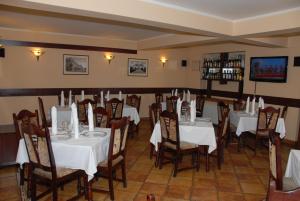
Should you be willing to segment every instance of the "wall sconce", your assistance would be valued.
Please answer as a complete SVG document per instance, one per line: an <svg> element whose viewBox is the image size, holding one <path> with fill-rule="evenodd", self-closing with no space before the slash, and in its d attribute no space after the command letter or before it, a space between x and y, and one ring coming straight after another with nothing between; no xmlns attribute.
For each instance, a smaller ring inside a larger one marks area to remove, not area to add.
<svg viewBox="0 0 300 201"><path fill-rule="evenodd" d="M166 65L167 59L164 57L162 57L160 60L164 68L165 63Z"/></svg>
<svg viewBox="0 0 300 201"><path fill-rule="evenodd" d="M39 61L39 57L45 53L46 52L44 52L39 48L35 48L37 49L32 50L32 52L34 55L35 57L36 55L37 61Z"/></svg>
<svg viewBox="0 0 300 201"><path fill-rule="evenodd" d="M107 54L107 55L104 56L105 58L108 62L110 65L111 60L113 60L115 56Z"/></svg>

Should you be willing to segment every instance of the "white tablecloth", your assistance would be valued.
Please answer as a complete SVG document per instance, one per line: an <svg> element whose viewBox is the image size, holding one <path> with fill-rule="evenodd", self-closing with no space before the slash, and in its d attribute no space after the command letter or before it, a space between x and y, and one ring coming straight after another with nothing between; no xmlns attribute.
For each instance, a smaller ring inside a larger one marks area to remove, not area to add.
<svg viewBox="0 0 300 201"><path fill-rule="evenodd" d="M60 127L62 126L62 122L65 121L70 122L71 118L71 108L67 107L57 107L58 125L58 127ZM124 105L123 110L123 116L129 116L131 120L133 120L136 125L140 122L140 118L138 113L136 109L136 108L133 107L128 105Z"/></svg>
<svg viewBox="0 0 300 201"><path fill-rule="evenodd" d="M88 176L89 180L93 178L95 173L97 172L97 164L107 159L109 143L111 128L95 128L95 131L105 132L108 134L103 137L98 136L94 136L93 133L100 134L96 132L89 132L89 136L80 135L79 139L75 139L73 134L70 139L59 139L64 136L62 135L51 136L51 142L56 165L58 167L67 167L67 168L84 170ZM26 148L24 139L20 139L16 162L22 165L23 164L29 162L28 156Z"/></svg>
<svg viewBox="0 0 300 201"><path fill-rule="evenodd" d="M208 145L209 147L208 152L210 153L217 148L215 134L213 126L211 122L200 121L198 117L194 123L186 122L180 122L179 127L180 136L180 140L183 141L192 143L200 145ZM152 135L150 139L150 142L154 145L156 150L158 150L158 145L161 141L161 129L160 124L161 123L157 122L152 133Z"/></svg>
<svg viewBox="0 0 300 201"><path fill-rule="evenodd" d="M285 177L291 177L298 186L300 186L300 150L297 150L291 149L288 160L287 166L286 168Z"/></svg>
<svg viewBox="0 0 300 201"><path fill-rule="evenodd" d="M237 136L240 136L242 132L249 131L255 131L257 127L257 114L253 116L244 112L245 111L231 111L230 114L230 123L237 127L237 131L236 132ZM280 138L284 138L285 136L286 131L285 128L284 119L279 117L276 128L276 132L280 133Z"/></svg>

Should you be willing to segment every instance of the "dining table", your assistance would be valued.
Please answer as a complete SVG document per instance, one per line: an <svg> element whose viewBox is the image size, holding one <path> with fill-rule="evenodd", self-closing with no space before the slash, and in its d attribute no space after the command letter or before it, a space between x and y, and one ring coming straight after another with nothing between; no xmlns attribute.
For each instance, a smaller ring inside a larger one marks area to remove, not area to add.
<svg viewBox="0 0 300 201"><path fill-rule="evenodd" d="M285 173L285 177L289 177L292 178L295 184L300 187L300 150L292 149L290 151L288 160Z"/></svg>
<svg viewBox="0 0 300 201"><path fill-rule="evenodd" d="M91 192L91 182L94 177L94 175L97 171L97 165L101 162L107 160L108 155L109 141L111 132L111 128L95 128L94 131L88 131L88 126L83 126L80 130L79 138L75 138L75 135L69 131L65 131L59 128L56 135L52 135L51 128L49 128L52 148L56 166L61 167L80 170L84 170L88 178L88 192ZM22 169L23 164L29 162L28 155L24 139L22 137L19 141L19 145L17 154L16 161ZM87 199L92 200L92 197ZM88 194L91 196L91 193Z"/></svg>
<svg viewBox="0 0 300 201"><path fill-rule="evenodd" d="M236 135L239 136L244 132L249 131L255 131L257 127L257 123L258 115L256 114L253 115L244 111L230 111L230 123L236 127ZM275 131L278 133L279 133L279 137L282 139L285 137L286 133L285 125L284 120L283 118L278 118L278 119Z"/></svg>

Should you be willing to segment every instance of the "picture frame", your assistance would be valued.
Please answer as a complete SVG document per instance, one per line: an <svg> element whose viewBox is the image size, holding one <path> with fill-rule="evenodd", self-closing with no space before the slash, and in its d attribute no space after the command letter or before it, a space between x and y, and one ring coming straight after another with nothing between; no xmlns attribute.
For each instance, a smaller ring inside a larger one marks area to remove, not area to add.
<svg viewBox="0 0 300 201"><path fill-rule="evenodd" d="M88 55L76 55L64 54L63 57L63 74L66 75L88 75L89 73L89 59Z"/></svg>
<svg viewBox="0 0 300 201"><path fill-rule="evenodd" d="M148 75L148 59L143 59L129 58L128 61L128 76L136 76L147 77Z"/></svg>

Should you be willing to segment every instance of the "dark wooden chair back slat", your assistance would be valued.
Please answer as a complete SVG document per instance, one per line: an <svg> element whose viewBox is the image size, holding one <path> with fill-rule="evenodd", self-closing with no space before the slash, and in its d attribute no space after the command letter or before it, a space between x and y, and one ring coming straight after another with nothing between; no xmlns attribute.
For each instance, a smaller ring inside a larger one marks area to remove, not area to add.
<svg viewBox="0 0 300 201"><path fill-rule="evenodd" d="M179 151L180 148L180 138L179 133L178 116L177 114L173 112L163 111L160 116L161 135L162 139L162 143L170 143L176 146Z"/></svg>
<svg viewBox="0 0 300 201"><path fill-rule="evenodd" d="M42 98L38 97L39 108L42 122L42 127L44 128L48 126L48 125L45 112L44 106Z"/></svg>
<svg viewBox="0 0 300 201"><path fill-rule="evenodd" d="M196 98L196 109L197 115L198 117L202 117L203 116L203 112L205 103L205 97L202 95L197 95Z"/></svg>
<svg viewBox="0 0 300 201"><path fill-rule="evenodd" d="M101 107L96 107L98 108L95 108L93 113L94 115L94 125L97 127L105 128L109 127L109 117L107 111L106 112L105 108Z"/></svg>
<svg viewBox="0 0 300 201"><path fill-rule="evenodd" d="M155 125L159 119L161 111L161 104L159 103L154 103L150 105L149 108L149 112L150 122L152 130L153 130Z"/></svg>
<svg viewBox="0 0 300 201"><path fill-rule="evenodd" d="M163 94L159 93L155 93L155 101L158 105L159 104L162 102L163 102Z"/></svg>
<svg viewBox="0 0 300 201"><path fill-rule="evenodd" d="M166 100L166 110L170 112L176 112L177 110L176 111L177 106L177 102L178 98L177 96L170 96L172 97L167 97Z"/></svg>
<svg viewBox="0 0 300 201"><path fill-rule="evenodd" d="M77 104L78 112L78 116L79 122L81 122L87 124L88 122L88 115L87 113L88 109L88 104L90 103L93 109L93 110L97 107L97 103L94 101L90 99L85 99L82 101L78 101Z"/></svg>
<svg viewBox="0 0 300 201"><path fill-rule="evenodd" d="M124 100L120 100L116 98L112 98L114 99L110 99L110 100L105 102L105 108L108 114L110 120L115 119L121 119L122 117L123 110Z"/></svg>
<svg viewBox="0 0 300 201"><path fill-rule="evenodd" d="M23 109L25 110L21 110L18 114L13 113L13 119L16 132L21 138L23 138L22 125L23 124L29 124L29 123L33 124L37 127L40 127L39 120L38 112L36 109L35 112L30 112L29 110Z"/></svg>

